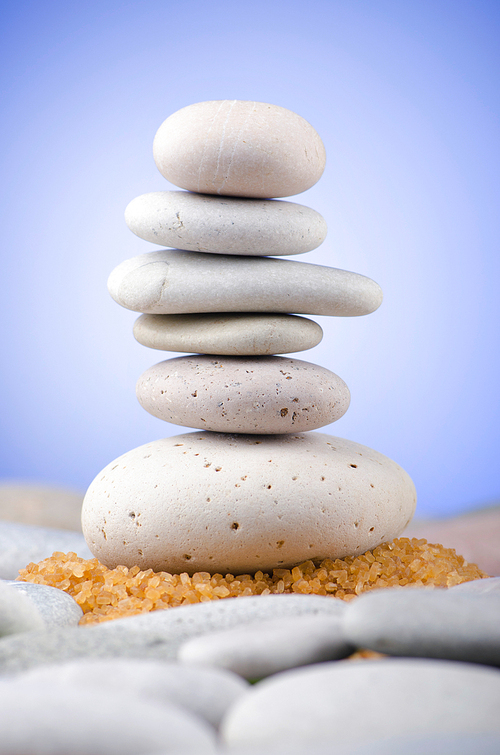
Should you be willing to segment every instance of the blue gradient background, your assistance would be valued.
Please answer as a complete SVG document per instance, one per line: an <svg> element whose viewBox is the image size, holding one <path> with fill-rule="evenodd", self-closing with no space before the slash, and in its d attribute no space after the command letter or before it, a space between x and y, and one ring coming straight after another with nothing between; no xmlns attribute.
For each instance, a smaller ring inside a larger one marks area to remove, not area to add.
<svg viewBox="0 0 500 755"><path fill-rule="evenodd" d="M446 515L489 504L498 497L499 285L499 121L500 3L474 0L261 2L158 2L3 2L1 52L3 120L1 124L2 384L0 477L61 484L84 490L101 469L117 456L152 439L188 431L153 418L138 406L134 389L136 379L149 365L175 355L146 349L134 341L130 328L137 315L117 306L105 291L109 272L123 259L158 248L133 236L122 221L125 205L140 193L171 188L156 169L152 156L153 136L164 118L187 104L210 99L248 99L280 104L302 115L318 130L327 148L327 168L319 184L295 199L320 211L330 227L326 242L301 260L355 271L374 278L383 288L386 300L377 312L365 318L318 318L326 334L321 345L296 356L324 365L340 375L351 388L352 404L346 416L325 431L369 445L399 462L414 479L419 497L419 516Z"/></svg>

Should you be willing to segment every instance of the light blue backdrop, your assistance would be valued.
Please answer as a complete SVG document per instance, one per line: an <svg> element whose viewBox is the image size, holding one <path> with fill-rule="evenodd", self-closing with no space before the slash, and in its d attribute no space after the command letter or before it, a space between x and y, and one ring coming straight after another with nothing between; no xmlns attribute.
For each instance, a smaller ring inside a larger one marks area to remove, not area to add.
<svg viewBox="0 0 500 755"><path fill-rule="evenodd" d="M326 242L301 260L352 270L373 277L385 291L385 302L373 316L349 319L319 318L326 334L321 345L298 356L336 371L351 388L352 404L346 416L325 431L366 444L397 460L412 476L418 490L420 515L444 515L491 503L498 497L499 285L499 119L500 3L481 0L356 0L164 2L31 2L7 0L3 5L1 52L3 117L0 135L2 157L1 206L2 294L1 477L69 485L84 490L101 468L125 451L159 437L187 431L155 419L141 409L134 395L135 380L148 366L172 355L146 349L135 342L130 331L136 315L115 305L105 290L108 273L123 259L157 248L133 236L124 225L123 210L133 196L170 187L157 171L152 158L152 139L165 117L189 103L212 99L248 99L280 104L304 116L321 134L328 154L326 173L317 185L295 199L322 212L330 228Z"/></svg>

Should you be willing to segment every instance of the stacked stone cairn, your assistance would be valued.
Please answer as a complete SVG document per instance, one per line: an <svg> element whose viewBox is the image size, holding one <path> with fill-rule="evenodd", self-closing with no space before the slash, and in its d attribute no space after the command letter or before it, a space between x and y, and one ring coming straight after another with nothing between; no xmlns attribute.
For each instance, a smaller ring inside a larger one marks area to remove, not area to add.
<svg viewBox="0 0 500 755"><path fill-rule="evenodd" d="M177 111L162 124L154 140L154 159L163 176L183 191L161 191L138 196L126 209L126 223L137 236L168 248L146 253L121 263L111 274L108 285L112 297L122 306L142 313L133 330L138 342L152 348L190 354L160 362L138 378L137 394L142 407L160 419L198 431L157 440L130 451L108 465L89 486L82 512L83 531L90 550L106 566L124 565L175 573L250 573L294 566L298 563L360 554L400 535L412 517L416 500L414 485L404 470L382 454L351 441L312 431L338 420L347 410L351 394L342 379L324 367L281 355L313 348L323 337L319 324L298 315L357 316L373 313L381 303L382 293L377 283L357 273L275 257L307 253L320 245L326 236L326 223L319 213L303 205L277 199L301 193L316 183L325 168L325 151L321 139L309 123L291 111L266 103L227 100L198 103Z"/></svg>

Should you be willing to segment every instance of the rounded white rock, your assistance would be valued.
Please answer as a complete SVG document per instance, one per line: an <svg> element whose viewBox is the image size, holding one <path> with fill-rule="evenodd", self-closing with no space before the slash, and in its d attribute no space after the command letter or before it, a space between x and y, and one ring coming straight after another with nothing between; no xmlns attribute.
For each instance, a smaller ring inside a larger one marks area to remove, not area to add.
<svg viewBox="0 0 500 755"><path fill-rule="evenodd" d="M412 517L416 502L415 488L408 474L399 465L376 451L353 442L317 432L280 436L231 435L200 431L154 441L126 453L108 465L93 481L85 496L82 513L83 532L90 551L111 569L119 564L174 573L207 571L238 574L291 566L304 561L358 555L398 536Z"/></svg>
<svg viewBox="0 0 500 755"><path fill-rule="evenodd" d="M162 420L187 427L226 433L265 434L297 433L320 428L337 420L345 414L350 404L350 392L344 381L328 369L305 361L283 357L211 357L204 354L167 360L151 367L142 374L136 385L137 398L145 410Z"/></svg>
<svg viewBox="0 0 500 755"><path fill-rule="evenodd" d="M133 331L135 339L144 346L160 350L180 352L236 356L248 356L283 354L306 350L314 347L322 340L323 332L319 324L306 318L287 314L234 313L206 314L155 315L145 314L140 316L134 324Z"/></svg>
<svg viewBox="0 0 500 755"><path fill-rule="evenodd" d="M311 208L295 203L277 200L266 200L209 196L181 191L164 191L144 194L131 201L125 211L125 220L131 231L141 238L159 245L193 251L223 254L267 256L293 255L308 252L318 247L326 237L327 229L326 222L320 214Z"/></svg>
<svg viewBox="0 0 500 755"><path fill-rule="evenodd" d="M108 290L114 300L125 308L149 314L185 314L219 312L257 312L290 313L336 316L358 316L368 314L376 310L382 302L382 292L378 284L369 278L355 273L324 266L290 260L260 257L222 255L175 250L159 250L125 260L113 270L108 280Z"/></svg>
<svg viewBox="0 0 500 755"><path fill-rule="evenodd" d="M162 123L155 136L153 150L156 165L164 177L176 186L198 193L262 198L285 197L301 193L315 184L323 174L326 158L324 145L317 132L304 118L285 108L267 103L233 100L199 102L183 108L173 114Z"/></svg>

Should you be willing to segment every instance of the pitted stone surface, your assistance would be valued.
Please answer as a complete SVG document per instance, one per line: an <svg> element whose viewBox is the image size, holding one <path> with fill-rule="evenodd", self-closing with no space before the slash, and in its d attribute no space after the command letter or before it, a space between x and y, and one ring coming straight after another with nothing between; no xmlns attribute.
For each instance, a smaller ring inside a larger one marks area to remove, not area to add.
<svg viewBox="0 0 500 755"><path fill-rule="evenodd" d="M108 279L108 290L115 301L125 308L148 314L187 314L211 312L261 312L306 314L336 316L357 316L369 314L377 309L383 300L379 285L369 278L352 272L298 261L261 257L249 257L168 250L159 250L128 259L115 268Z"/></svg>
<svg viewBox="0 0 500 755"><path fill-rule="evenodd" d="M313 250L321 244L326 236L327 226L322 216L311 208L294 203L275 200L241 199L172 191L168 192L154 192L142 195L131 201L125 210L125 219L128 226L137 236L155 244L191 251L240 255L275 256L301 254Z"/></svg>
<svg viewBox="0 0 500 755"><path fill-rule="evenodd" d="M153 150L156 165L164 177L176 186L199 193L263 198L284 197L301 193L316 183L323 173L326 157L323 143L314 128L302 117L282 107L266 103L234 100L198 102L183 108L173 114L163 122L155 136Z"/></svg>
<svg viewBox="0 0 500 755"><path fill-rule="evenodd" d="M330 370L302 360L282 357L218 357L197 355L167 360L151 367L142 374L136 385L137 397L143 408L158 418L175 424L223 433L276 434L303 432L320 428L337 420L344 415L349 406L350 392L343 380Z"/></svg>
<svg viewBox="0 0 500 755"><path fill-rule="evenodd" d="M350 603L343 619L343 628L346 639L361 648L366 648L393 655L448 659L495 665L500 665L500 599L496 596L471 594L459 591L439 589L395 588L396 589L375 590L360 596Z"/></svg>
<svg viewBox="0 0 500 755"><path fill-rule="evenodd" d="M323 332L319 324L307 318L284 314L262 314L226 313L220 314L141 315L136 321L133 329L134 335L138 342L147 347L169 351L237 356L248 355L267 355L291 353L312 348L322 340Z"/></svg>
<svg viewBox="0 0 500 755"><path fill-rule="evenodd" d="M113 568L119 564L174 573L205 571L238 574L281 567L288 568L309 559L320 560L360 554L398 536L413 514L417 496L411 479L399 465L374 450L343 439L316 432L282 435L235 435L199 432L165 438L125 453L99 473L87 491L82 511L82 526L89 548L102 563Z"/></svg>
<svg viewBox="0 0 500 755"><path fill-rule="evenodd" d="M333 752L349 752L385 737L436 735L454 733L467 735L488 733L500 735L500 672L496 669L455 662L417 659L382 659L359 662L339 661L283 672L261 682L232 706L223 720L221 730L223 743L230 748L249 746L264 748L291 742L295 747L302 741L306 746L316 742L329 743Z"/></svg>

